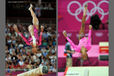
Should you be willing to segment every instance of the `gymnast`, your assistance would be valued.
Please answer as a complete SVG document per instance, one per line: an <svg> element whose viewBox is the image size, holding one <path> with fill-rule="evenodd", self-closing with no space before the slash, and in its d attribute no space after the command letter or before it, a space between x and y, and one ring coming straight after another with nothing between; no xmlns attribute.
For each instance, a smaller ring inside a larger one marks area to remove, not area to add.
<svg viewBox="0 0 114 76"><path fill-rule="evenodd" d="M37 51L37 46L40 46L41 45L42 37L42 33L44 29L44 28L42 25L41 28L40 36L38 36L39 25L39 21L34 12L32 8L33 7L31 3L29 9L29 10L31 14L32 18L33 25L30 25L28 28L30 35L31 35L28 40L24 37L22 33L20 32L19 31L16 24L15 23L13 27L14 29L18 34L20 37L21 35L21 37L25 42L27 45L31 45L32 47L32 51L35 52Z"/></svg>
<svg viewBox="0 0 114 76"><path fill-rule="evenodd" d="M84 32L85 26L85 22L87 9L87 5L84 6L84 11L82 20L82 24L79 34L79 43L80 44L76 45L72 42L73 41L69 39L67 35L66 31L63 31L63 34L65 37L69 42L75 51L81 53L81 56L83 60L87 60L88 58L88 54L87 53L91 48L91 31L92 27L93 26L89 25L89 30L88 37L89 38L85 37Z"/></svg>

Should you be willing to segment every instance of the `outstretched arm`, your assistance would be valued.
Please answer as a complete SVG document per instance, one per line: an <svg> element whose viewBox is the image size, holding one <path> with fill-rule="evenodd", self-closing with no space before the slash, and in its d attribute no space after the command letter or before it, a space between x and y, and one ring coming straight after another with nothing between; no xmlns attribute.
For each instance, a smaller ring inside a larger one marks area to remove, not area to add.
<svg viewBox="0 0 114 76"><path fill-rule="evenodd" d="M38 46L40 46L42 43L42 32L40 32L39 42Z"/></svg>
<svg viewBox="0 0 114 76"><path fill-rule="evenodd" d="M13 25L14 30L18 33L16 34L20 34L18 35L21 36L21 37L25 42L27 45L31 45L30 44L26 38L21 34L23 33L20 33L18 29L16 24Z"/></svg>
<svg viewBox="0 0 114 76"><path fill-rule="evenodd" d="M91 40L91 33L92 25L89 25L89 29L88 38L88 42L92 41Z"/></svg>
<svg viewBox="0 0 114 76"><path fill-rule="evenodd" d="M77 47L70 38L68 38L66 31L63 31L63 34L68 41L70 43L74 50L78 49L77 48Z"/></svg>
<svg viewBox="0 0 114 76"><path fill-rule="evenodd" d="M77 47L70 38L66 37L66 38L73 48L75 51Z"/></svg>
<svg viewBox="0 0 114 76"><path fill-rule="evenodd" d="M41 26L41 30L39 39L39 43L38 45L39 47L42 43L42 34L44 30L44 28L45 27Z"/></svg>
<svg viewBox="0 0 114 76"><path fill-rule="evenodd" d="M20 37L21 35L21 37L25 42L27 45L31 45L30 44L26 38L21 34L23 33L19 33L18 33Z"/></svg>

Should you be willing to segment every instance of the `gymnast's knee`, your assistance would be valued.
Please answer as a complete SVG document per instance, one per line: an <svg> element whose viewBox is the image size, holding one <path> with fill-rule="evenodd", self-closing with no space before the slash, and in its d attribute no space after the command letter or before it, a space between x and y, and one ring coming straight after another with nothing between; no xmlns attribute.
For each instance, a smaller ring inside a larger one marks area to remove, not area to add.
<svg viewBox="0 0 114 76"><path fill-rule="evenodd" d="M33 25L39 25L39 22L37 18L35 16L32 21Z"/></svg>

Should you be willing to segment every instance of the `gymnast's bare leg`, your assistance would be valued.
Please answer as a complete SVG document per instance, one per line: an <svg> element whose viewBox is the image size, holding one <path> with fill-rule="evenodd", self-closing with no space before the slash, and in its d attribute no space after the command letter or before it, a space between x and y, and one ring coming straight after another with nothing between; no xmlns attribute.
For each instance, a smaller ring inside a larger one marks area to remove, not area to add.
<svg viewBox="0 0 114 76"><path fill-rule="evenodd" d="M85 23L86 19L87 7L87 3L84 8L83 16L82 19L81 28L79 34L79 40L84 36L85 32Z"/></svg>

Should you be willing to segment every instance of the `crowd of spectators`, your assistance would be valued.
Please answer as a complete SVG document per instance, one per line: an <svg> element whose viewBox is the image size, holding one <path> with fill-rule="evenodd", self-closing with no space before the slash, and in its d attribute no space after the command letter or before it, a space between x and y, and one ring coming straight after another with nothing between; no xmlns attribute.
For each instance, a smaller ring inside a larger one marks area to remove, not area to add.
<svg viewBox="0 0 114 76"><path fill-rule="evenodd" d="M13 24L6 24L5 33L6 42L5 53L6 57L5 55L5 68L10 70L11 69L33 69L38 67L41 66L45 65L49 67L49 72L56 72L56 50L57 52L56 45L56 25L54 24L48 25L50 24L42 24L44 27L44 31L42 37L42 45L37 47L37 52L35 53L32 52L32 47L25 44L25 43L21 37L15 32L13 28ZM27 38L29 38L30 35L28 31L28 26L30 25L26 24L17 24L20 32L24 34L23 35ZM39 33L40 35L40 31L39 29Z"/></svg>

